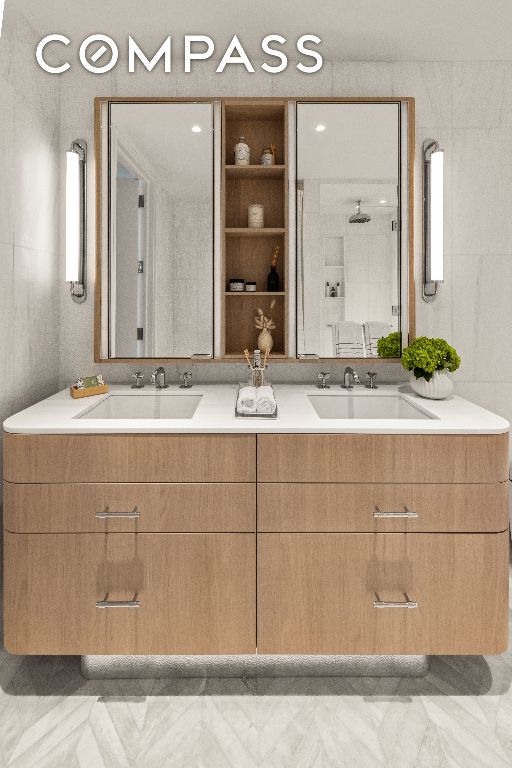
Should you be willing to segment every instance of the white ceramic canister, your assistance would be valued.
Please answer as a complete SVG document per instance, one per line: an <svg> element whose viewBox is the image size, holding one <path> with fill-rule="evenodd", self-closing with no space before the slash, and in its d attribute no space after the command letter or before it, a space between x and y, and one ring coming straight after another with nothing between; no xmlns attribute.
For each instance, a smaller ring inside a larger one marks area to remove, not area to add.
<svg viewBox="0 0 512 768"><path fill-rule="evenodd" d="M248 166L250 163L250 149L248 145L245 141L245 137L241 136L238 141L234 148L234 157L235 165L240 166Z"/></svg>
<svg viewBox="0 0 512 768"><path fill-rule="evenodd" d="M262 166L270 166L274 165L274 154L270 148L264 148L262 151L260 162Z"/></svg>
<svg viewBox="0 0 512 768"><path fill-rule="evenodd" d="M250 203L248 207L248 228L264 228L264 205L257 203Z"/></svg>
<svg viewBox="0 0 512 768"><path fill-rule="evenodd" d="M444 399L452 395L454 388L453 381L445 371L443 370L433 372L432 378L428 382L421 376L418 380L412 374L410 382L411 387L416 393L422 397L430 399Z"/></svg>

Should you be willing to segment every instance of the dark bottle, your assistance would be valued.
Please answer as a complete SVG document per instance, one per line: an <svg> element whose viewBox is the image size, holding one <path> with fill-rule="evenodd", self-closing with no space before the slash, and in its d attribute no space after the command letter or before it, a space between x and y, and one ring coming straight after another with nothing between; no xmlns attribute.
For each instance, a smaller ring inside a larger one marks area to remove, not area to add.
<svg viewBox="0 0 512 768"><path fill-rule="evenodd" d="M279 276L276 271L276 266L271 266L270 272L267 279L267 288L269 292L279 292L280 286Z"/></svg>

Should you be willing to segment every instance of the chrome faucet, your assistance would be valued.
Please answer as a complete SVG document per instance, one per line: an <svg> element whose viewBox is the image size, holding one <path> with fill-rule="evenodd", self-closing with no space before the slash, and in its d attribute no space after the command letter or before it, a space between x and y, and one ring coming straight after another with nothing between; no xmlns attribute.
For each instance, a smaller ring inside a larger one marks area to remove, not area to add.
<svg viewBox="0 0 512 768"><path fill-rule="evenodd" d="M322 389L327 389L331 387L328 383L327 385L327 380L331 377L331 373L329 372L320 372L317 377L318 381L317 386L316 384L317 388Z"/></svg>
<svg viewBox="0 0 512 768"><path fill-rule="evenodd" d="M155 385L156 388L161 389L167 388L168 386L165 381L165 372L164 368L160 365L152 374L151 379L151 383Z"/></svg>
<svg viewBox="0 0 512 768"><path fill-rule="evenodd" d="M344 373L344 378L343 383L341 387L349 390L353 389L353 385L351 383L351 376L355 384L360 384L358 375L355 370L351 366L346 366Z"/></svg>

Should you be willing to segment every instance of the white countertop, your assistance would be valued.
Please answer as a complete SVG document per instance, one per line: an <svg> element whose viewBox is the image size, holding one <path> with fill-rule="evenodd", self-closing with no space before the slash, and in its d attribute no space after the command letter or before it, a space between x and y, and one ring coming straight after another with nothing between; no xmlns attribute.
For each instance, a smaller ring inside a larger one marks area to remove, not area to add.
<svg viewBox="0 0 512 768"><path fill-rule="evenodd" d="M375 392L356 385L351 395L334 383L329 390L320 390L314 386L302 385L274 385L278 408L278 418L235 418L235 401L238 389L236 384L196 385L189 390L181 390L175 384L162 391L149 386L137 393L127 385L112 385L108 394L75 400L71 398L68 388L8 418L3 425L6 432L28 434L199 433L358 433L393 434L494 434L508 432L509 424L506 420L479 406L455 395L446 400L427 400L416 395L408 385L381 385ZM111 395L118 394L138 396L155 395L163 397L170 395L203 395L192 419L80 419L80 415ZM398 393L406 400L434 418L425 419L320 419L313 407L307 395L357 397L371 397L375 395L393 395Z"/></svg>

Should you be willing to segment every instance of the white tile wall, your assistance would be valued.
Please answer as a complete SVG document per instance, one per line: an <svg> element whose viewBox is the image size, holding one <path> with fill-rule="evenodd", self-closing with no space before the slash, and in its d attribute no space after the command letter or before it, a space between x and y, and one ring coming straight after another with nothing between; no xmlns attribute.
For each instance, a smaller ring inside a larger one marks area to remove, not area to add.
<svg viewBox="0 0 512 768"><path fill-rule="evenodd" d="M0 422L16 411L56 391L59 379L59 304L58 300L59 238L59 137L58 133L59 93L55 83L50 84L47 77L34 67L33 52L37 36L25 19L17 14L13 4L7 4L0 44L0 186L3 192L0 212L0 369L3 375L0 390Z"/></svg>

